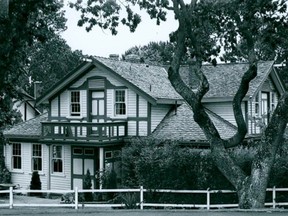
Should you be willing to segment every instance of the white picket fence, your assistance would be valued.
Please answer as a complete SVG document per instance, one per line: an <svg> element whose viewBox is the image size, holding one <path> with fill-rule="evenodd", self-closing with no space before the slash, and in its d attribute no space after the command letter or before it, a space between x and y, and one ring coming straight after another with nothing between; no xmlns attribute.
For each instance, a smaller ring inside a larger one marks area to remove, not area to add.
<svg viewBox="0 0 288 216"><path fill-rule="evenodd" d="M8 207L11 209L14 207L72 207L76 209L80 208L89 207L125 207L125 203L116 204L104 203L83 203L79 202L79 193L89 192L96 193L139 193L139 198L140 202L136 204L142 211L144 207L183 208L200 208L208 210L214 208L237 208L239 204L211 204L211 194L216 193L228 194L235 193L235 191L229 190L173 190L161 189L153 190L153 192L161 193L186 194L206 194L206 204L188 204L154 203L146 203L144 197L144 193L152 191L141 187L137 189L93 189L87 190L75 188L75 190L30 190L14 189L11 187L7 190L0 190L0 194L9 194L9 202L4 203L0 203L0 207ZM14 203L14 194L26 194L31 193L61 194L65 194L70 193L74 195L74 200L70 203L61 202L57 203ZM274 188L268 188L267 191L272 193L272 202L266 203L265 202L265 206L275 208L278 206L288 206L288 202L284 202L278 203L276 201L277 196L277 192L288 192L288 188Z"/></svg>

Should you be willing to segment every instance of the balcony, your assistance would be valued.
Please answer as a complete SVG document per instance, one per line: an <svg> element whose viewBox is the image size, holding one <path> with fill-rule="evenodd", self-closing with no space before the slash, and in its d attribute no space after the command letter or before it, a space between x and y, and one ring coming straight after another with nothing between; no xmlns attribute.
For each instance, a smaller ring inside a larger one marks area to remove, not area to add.
<svg viewBox="0 0 288 216"><path fill-rule="evenodd" d="M101 145L104 143L120 143L127 135L127 122L120 122L98 123L93 123L89 122L85 123L81 122L42 122L42 140L46 143L63 143L78 144L95 143Z"/></svg>

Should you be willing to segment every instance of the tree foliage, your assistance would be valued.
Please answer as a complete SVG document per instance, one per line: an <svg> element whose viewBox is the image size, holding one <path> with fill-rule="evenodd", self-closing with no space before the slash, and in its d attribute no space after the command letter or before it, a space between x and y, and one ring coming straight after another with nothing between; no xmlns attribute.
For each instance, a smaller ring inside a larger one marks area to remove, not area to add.
<svg viewBox="0 0 288 216"><path fill-rule="evenodd" d="M173 57L173 52L175 48L173 43L165 42L150 42L149 44L142 46L135 46L127 50L122 57L123 60L126 60L127 56L129 57L129 55L133 54L139 56L141 62L156 65L166 65L170 63L172 61Z"/></svg>
<svg viewBox="0 0 288 216"><path fill-rule="evenodd" d="M21 84L24 90L25 89L33 95L33 85L27 85L28 81L27 82L29 76L33 82L37 81L41 82L40 86L41 90L37 93L41 94L45 92L65 75L80 64L84 57L81 51L72 51L70 47L67 45L66 41L56 34L44 42L38 42L34 44L27 52L27 63L25 66L25 74L22 74L23 80L27 81L25 82Z"/></svg>
<svg viewBox="0 0 288 216"><path fill-rule="evenodd" d="M27 58L27 50L37 41L43 42L50 38L57 32L59 32L65 29L65 22L64 13L61 9L63 5L60 1L52 0L39 1L35 0L19 1L21 0L9 1L9 12L6 17L0 19L0 66L1 70L0 77L0 90L1 96L4 92L7 94L12 94L17 95L17 91L15 88L19 82L19 78L23 71Z"/></svg>

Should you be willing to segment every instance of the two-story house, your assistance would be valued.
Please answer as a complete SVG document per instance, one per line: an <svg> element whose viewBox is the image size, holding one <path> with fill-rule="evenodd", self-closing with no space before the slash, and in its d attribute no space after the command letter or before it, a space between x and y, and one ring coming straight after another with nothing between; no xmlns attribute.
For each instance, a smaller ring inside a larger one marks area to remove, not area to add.
<svg viewBox="0 0 288 216"><path fill-rule="evenodd" d="M97 188L101 186L98 181L99 173L104 170L114 169L117 174L121 153L121 149L132 137L151 136L157 139L172 140L192 145L206 145L207 141L203 133L193 119L193 112L178 93L173 88L168 79L167 71L162 67L97 57L82 64L62 79L45 94L38 98L37 104L47 103L50 108L49 112L26 122L15 126L3 133L9 142L5 146L5 155L6 165L12 173L12 182L25 187L29 187L32 171L39 171L43 189L70 189L76 187L82 188L85 175L88 169L93 177L93 187ZM236 127L232 109L232 99L240 80L248 65L244 64L223 64L216 67L210 66L203 66L203 70L210 83L210 90L203 101L208 113L224 139L236 133ZM259 133L262 125L257 122L256 118L263 116L260 120L266 122L284 88L276 72L273 68L273 62L263 62L258 65L258 77L251 83L249 92L243 102L243 110L249 131L249 135ZM187 73L188 68L182 67L181 72L188 84L194 84L193 77Z"/></svg>

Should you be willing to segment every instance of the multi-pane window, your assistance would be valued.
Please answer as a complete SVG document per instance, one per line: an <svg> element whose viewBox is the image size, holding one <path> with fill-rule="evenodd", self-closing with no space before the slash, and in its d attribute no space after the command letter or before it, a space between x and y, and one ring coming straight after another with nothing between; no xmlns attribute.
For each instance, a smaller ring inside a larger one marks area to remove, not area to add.
<svg viewBox="0 0 288 216"><path fill-rule="evenodd" d="M70 102L71 108L71 116L80 116L81 107L80 104L80 92L78 91L71 91L71 98L70 96L71 100Z"/></svg>
<svg viewBox="0 0 288 216"><path fill-rule="evenodd" d="M115 90L115 114L118 115L126 115L126 105L125 94L126 96L125 90Z"/></svg>
<svg viewBox="0 0 288 216"><path fill-rule="evenodd" d="M63 171L63 159L62 150L62 146L58 145L53 145L52 150L52 172L55 173L62 173Z"/></svg>
<svg viewBox="0 0 288 216"><path fill-rule="evenodd" d="M13 143L12 146L12 165L13 169L20 169L22 168L21 153L21 144L19 143Z"/></svg>
<svg viewBox="0 0 288 216"><path fill-rule="evenodd" d="M32 170L35 171L42 171L42 148L41 144L33 144L32 149Z"/></svg>

